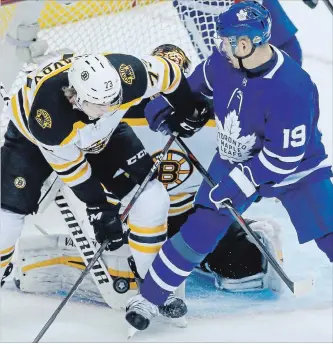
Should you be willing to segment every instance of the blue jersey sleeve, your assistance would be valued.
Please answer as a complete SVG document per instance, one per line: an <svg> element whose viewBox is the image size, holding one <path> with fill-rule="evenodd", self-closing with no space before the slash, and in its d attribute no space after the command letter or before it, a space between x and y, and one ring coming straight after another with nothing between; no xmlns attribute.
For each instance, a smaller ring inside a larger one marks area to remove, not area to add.
<svg viewBox="0 0 333 344"><path fill-rule="evenodd" d="M272 109L265 119L264 141L264 145L261 151L254 158L244 165L250 169L253 181L257 186L269 182L278 183L287 176L295 172L303 158L309 141L311 136L313 123L317 115L316 98L317 94L314 85L308 93L305 89L302 94L295 94L295 92L288 92L288 89L275 95L271 102L270 108Z"/></svg>
<svg viewBox="0 0 333 344"><path fill-rule="evenodd" d="M196 67L194 71L188 79L189 84L192 92L200 97L203 96L210 99L213 97L214 72L213 71L214 60L216 60L216 55L218 52L214 50L213 54L203 61Z"/></svg>

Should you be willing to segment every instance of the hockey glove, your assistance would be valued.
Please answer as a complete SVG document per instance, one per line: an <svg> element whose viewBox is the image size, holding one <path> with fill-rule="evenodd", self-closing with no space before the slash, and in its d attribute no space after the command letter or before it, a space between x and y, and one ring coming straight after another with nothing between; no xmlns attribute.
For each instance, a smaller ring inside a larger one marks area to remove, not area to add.
<svg viewBox="0 0 333 344"><path fill-rule="evenodd" d="M180 137L187 138L191 137L195 133L197 132L206 124L210 117L210 107L206 106L200 109L195 109L194 113L190 116L184 117L179 116L178 114L174 112L168 117L166 119L164 123L162 123L164 130L166 125L169 131L168 134L175 132L177 132Z"/></svg>
<svg viewBox="0 0 333 344"><path fill-rule="evenodd" d="M93 207L87 207L87 213L89 221L93 228L95 233L96 241L101 244L108 238L109 242L108 249L112 251L120 248L123 244L123 232L122 223L120 219L119 214L120 204L116 206L109 204L104 204L99 206Z"/></svg>
<svg viewBox="0 0 333 344"><path fill-rule="evenodd" d="M251 196L256 193L256 188L252 180L246 176L240 168L235 167L229 174L214 187L210 190L209 197L210 201L215 204L218 209L226 207L222 204L228 201L232 203L235 208L241 207L246 201Z"/></svg>

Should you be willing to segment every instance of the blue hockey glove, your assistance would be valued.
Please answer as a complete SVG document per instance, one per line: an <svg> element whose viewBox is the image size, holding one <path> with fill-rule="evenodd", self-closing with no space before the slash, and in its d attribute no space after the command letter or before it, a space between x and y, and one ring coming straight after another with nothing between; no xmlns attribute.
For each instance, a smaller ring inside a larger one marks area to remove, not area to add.
<svg viewBox="0 0 333 344"><path fill-rule="evenodd" d="M215 204L218 209L226 207L222 204L227 201L231 202L235 208L244 204L246 200L250 197L256 192L256 188L251 179L246 176L240 168L236 167L214 187L210 190L209 197L210 201Z"/></svg>
<svg viewBox="0 0 333 344"><path fill-rule="evenodd" d="M161 132L166 135L166 134L170 133L168 126L165 122L166 118L170 116L174 111L174 110L169 104L162 96L158 96L147 104L145 108L145 116L149 124L150 129L156 132L160 131Z"/></svg>
<svg viewBox="0 0 333 344"><path fill-rule="evenodd" d="M108 203L99 206L91 207L87 207L87 213L89 221L93 228L94 229L96 241L101 244L108 238L109 242L108 249L112 251L120 248L123 244L123 232L122 223L120 219L119 214L120 204L115 206Z"/></svg>

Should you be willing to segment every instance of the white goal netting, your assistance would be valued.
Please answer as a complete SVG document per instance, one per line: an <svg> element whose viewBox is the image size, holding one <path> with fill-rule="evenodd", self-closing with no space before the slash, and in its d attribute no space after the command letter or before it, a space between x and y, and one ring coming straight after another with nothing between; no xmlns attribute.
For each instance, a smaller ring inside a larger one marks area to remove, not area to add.
<svg viewBox="0 0 333 344"><path fill-rule="evenodd" d="M154 48L160 44L171 43L179 46L189 55L194 65L199 62L198 49L202 51L201 58L209 55L211 42L203 40L213 28L213 22L212 15L205 14L219 3L218 11L228 8L234 0L180 0L176 1L168 0L140 0L58 1L53 0L43 1L28 0L22 1L2 0L0 10L0 81L5 87L9 94L13 94L21 85L24 78L24 71L29 70L29 64L23 62L21 56L27 57L27 44L34 32L34 28L38 27L34 44L37 48L31 47L32 54L42 46L46 53L64 48L68 48L78 53L107 52L116 52L127 53L139 56L151 53ZM7 122L2 116L1 120L3 133ZM3 109L3 102L0 98L0 109ZM190 28L191 35L186 28Z"/></svg>

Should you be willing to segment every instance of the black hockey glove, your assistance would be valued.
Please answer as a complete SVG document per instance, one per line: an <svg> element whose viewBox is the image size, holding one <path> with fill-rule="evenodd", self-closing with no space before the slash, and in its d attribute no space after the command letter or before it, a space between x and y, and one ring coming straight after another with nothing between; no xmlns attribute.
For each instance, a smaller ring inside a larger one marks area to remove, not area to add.
<svg viewBox="0 0 333 344"><path fill-rule="evenodd" d="M120 204L116 206L109 204L104 204L99 206L93 207L87 207L87 213L89 221L93 228L95 233L96 241L101 244L108 238L109 242L108 249L112 251L120 248L123 244L123 232L122 223L120 219L119 214Z"/></svg>
<svg viewBox="0 0 333 344"><path fill-rule="evenodd" d="M177 115L177 113L174 113L167 118L165 122L171 132L178 132L180 137L187 138L191 137L195 133L197 132L206 124L210 117L211 112L209 106L205 106L200 109L195 109L194 113L190 116L184 117L182 118Z"/></svg>

